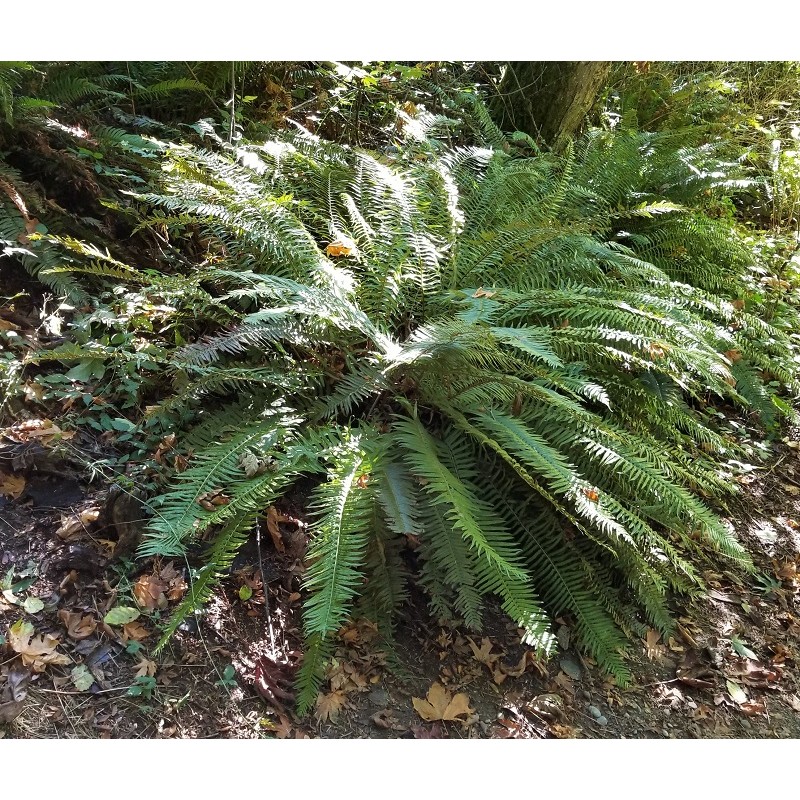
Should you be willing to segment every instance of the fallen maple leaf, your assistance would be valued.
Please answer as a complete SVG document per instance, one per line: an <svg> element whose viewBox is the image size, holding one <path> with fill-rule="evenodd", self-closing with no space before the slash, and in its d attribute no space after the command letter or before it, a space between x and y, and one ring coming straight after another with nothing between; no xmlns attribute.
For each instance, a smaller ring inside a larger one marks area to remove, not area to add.
<svg viewBox="0 0 800 800"><path fill-rule="evenodd" d="M72 659L63 654L56 652L56 648L59 643L59 639L48 634L35 636L34 626L29 623L20 620L9 628L8 642L14 651L21 655L23 665L31 667L34 672L43 672L48 664L67 664L72 663Z"/></svg>
<svg viewBox="0 0 800 800"><path fill-rule="evenodd" d="M151 634L138 620L122 625L122 637L125 642L130 640L141 641L147 638Z"/></svg>
<svg viewBox="0 0 800 800"><path fill-rule="evenodd" d="M136 677L154 676L156 672L157 668L156 662L150 660L142 657L136 666L137 668L135 674Z"/></svg>
<svg viewBox="0 0 800 800"><path fill-rule="evenodd" d="M492 654L493 643L488 637L484 637L479 648L471 637L467 637L468 642L476 660L492 669L496 661L500 658L500 654Z"/></svg>
<svg viewBox="0 0 800 800"><path fill-rule="evenodd" d="M315 715L320 722L330 721L335 722L338 717L341 710L345 703L345 692L338 690L326 695L321 693L317 699Z"/></svg>
<svg viewBox="0 0 800 800"><path fill-rule="evenodd" d="M97 621L90 615L82 615L78 612L71 612L65 609L61 609L58 613L59 618L67 628L67 632L70 637L77 640L85 639L95 632L97 625Z"/></svg>
<svg viewBox="0 0 800 800"><path fill-rule="evenodd" d="M436 681L428 691L426 701L416 697L412 697L413 706L422 719L426 721L458 721L464 724L468 724L468 718L474 713L474 709L470 708L468 695L459 692L454 696L444 687ZM466 719L457 719L462 716Z"/></svg>

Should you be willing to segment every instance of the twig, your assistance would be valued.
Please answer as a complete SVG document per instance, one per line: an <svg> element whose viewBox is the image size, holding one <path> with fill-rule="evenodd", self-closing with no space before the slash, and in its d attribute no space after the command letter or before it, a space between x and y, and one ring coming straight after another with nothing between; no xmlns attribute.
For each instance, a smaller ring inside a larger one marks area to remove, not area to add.
<svg viewBox="0 0 800 800"><path fill-rule="evenodd" d="M87 695L87 691L68 691L42 688L36 687L34 691L56 694L57 695ZM95 692L89 693L92 695L107 693L117 691L129 690L133 686L125 686L123 687L117 687L106 689L100 689Z"/></svg>
<svg viewBox="0 0 800 800"><path fill-rule="evenodd" d="M784 453L773 465L765 474L768 475L772 473L782 462L788 455L788 453Z"/></svg>
<svg viewBox="0 0 800 800"><path fill-rule="evenodd" d="M269 591L267 583L265 580L261 544L261 526L260 522L256 526L256 536L257 550L259 562L259 570L261 575L262 585L264 592L264 607L270 638L271 655L274 657L278 654L275 645L275 640L274 633L269 605Z"/></svg>

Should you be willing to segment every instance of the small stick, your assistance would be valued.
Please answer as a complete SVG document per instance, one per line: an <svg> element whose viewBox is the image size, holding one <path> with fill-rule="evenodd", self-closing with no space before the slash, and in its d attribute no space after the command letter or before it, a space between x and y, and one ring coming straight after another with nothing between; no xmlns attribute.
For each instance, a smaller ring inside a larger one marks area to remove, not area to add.
<svg viewBox="0 0 800 800"><path fill-rule="evenodd" d="M269 590L264 575L263 561L261 547L261 525L259 521L256 526L256 537L259 565L264 593L264 605L270 638L271 653L273 658L277 655L274 633L271 616L269 608Z"/></svg>

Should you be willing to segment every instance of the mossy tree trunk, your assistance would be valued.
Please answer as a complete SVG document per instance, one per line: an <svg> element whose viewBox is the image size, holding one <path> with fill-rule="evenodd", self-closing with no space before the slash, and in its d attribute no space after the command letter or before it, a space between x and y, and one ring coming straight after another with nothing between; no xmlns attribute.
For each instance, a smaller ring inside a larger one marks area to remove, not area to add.
<svg viewBox="0 0 800 800"><path fill-rule="evenodd" d="M532 61L528 62L509 62L491 106L496 119L503 129L523 131L555 149L559 149L571 138L578 134L587 116L598 97L610 73L611 62L581 61Z"/></svg>

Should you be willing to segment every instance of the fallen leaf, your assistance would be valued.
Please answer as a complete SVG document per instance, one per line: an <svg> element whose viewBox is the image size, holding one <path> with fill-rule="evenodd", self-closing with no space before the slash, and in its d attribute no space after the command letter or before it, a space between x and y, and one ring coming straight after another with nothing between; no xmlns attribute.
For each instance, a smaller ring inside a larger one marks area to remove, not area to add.
<svg viewBox="0 0 800 800"><path fill-rule="evenodd" d="M157 666L156 662L150 660L142 656L136 666L135 678L153 676L156 674Z"/></svg>
<svg viewBox="0 0 800 800"><path fill-rule="evenodd" d="M111 609L104 617L104 622L109 625L113 625L122 626L137 619L140 615L140 612L137 608L118 606Z"/></svg>
<svg viewBox="0 0 800 800"><path fill-rule="evenodd" d="M0 702L0 724L9 724L21 714L25 705L24 701L9 701L7 702Z"/></svg>
<svg viewBox="0 0 800 800"><path fill-rule="evenodd" d="M320 694L317 699L315 713L315 715L320 722L335 722L338 718L340 712L345 703L345 692L338 690L327 694Z"/></svg>
<svg viewBox="0 0 800 800"><path fill-rule="evenodd" d="M56 651L59 639L48 634L35 636L34 626L29 623L20 620L9 628L8 643L14 651L21 655L22 661L25 666L29 666L36 672L43 672L48 664L67 664L72 663L72 659L67 656Z"/></svg>
<svg viewBox="0 0 800 800"><path fill-rule="evenodd" d="M747 695L739 685L730 680L726 680L726 686L731 698L739 705L748 701Z"/></svg>
<svg viewBox="0 0 800 800"><path fill-rule="evenodd" d="M348 256L352 254L353 248L346 243L338 240L327 245L325 252L327 255L335 257Z"/></svg>
<svg viewBox="0 0 800 800"><path fill-rule="evenodd" d="M459 692L454 696L444 687L436 681L428 691L426 701L412 696L412 703L419 716L426 721L459 721L466 725L468 717L474 713L474 709L470 708L468 695ZM457 717L466 717L460 721Z"/></svg>
<svg viewBox="0 0 800 800"><path fill-rule="evenodd" d="M531 665L543 676L547 675L545 669L539 662L533 650L525 650L517 664L512 668L500 663L499 667L507 676L514 677L520 677L527 669Z"/></svg>
<svg viewBox="0 0 800 800"><path fill-rule="evenodd" d="M743 712L749 716L754 716L766 713L766 706L764 702L760 701L747 701L741 703L739 707Z"/></svg>
<svg viewBox="0 0 800 800"><path fill-rule="evenodd" d="M653 660L659 657L663 651L663 645L658 644L661 638L661 634L657 631L653 629L648 629L646 636L646 652L648 659Z"/></svg>
<svg viewBox="0 0 800 800"><path fill-rule="evenodd" d="M487 636L482 641L480 649L471 637L466 637L471 649L477 661L485 665L491 669L496 661L500 658L500 654L491 654L493 644Z"/></svg>
<svg viewBox="0 0 800 800"><path fill-rule="evenodd" d="M95 681L95 678L86 666L82 664L73 668L70 674L71 679L73 684L78 691L88 691Z"/></svg>
<svg viewBox="0 0 800 800"><path fill-rule="evenodd" d="M40 598L33 596L28 596L23 603L23 609L30 614L36 614L44 608L44 602Z"/></svg>
<svg viewBox="0 0 800 800"><path fill-rule="evenodd" d="M13 500L21 496L25 488L26 481L24 477L10 474L0 469L0 494Z"/></svg>
<svg viewBox="0 0 800 800"><path fill-rule="evenodd" d="M750 659L757 660L756 654L746 646L744 642L735 637L731 637L730 640L733 648L739 655Z"/></svg>
<svg viewBox="0 0 800 800"><path fill-rule="evenodd" d="M57 615L67 629L68 636L77 640L82 640L92 635L95 631L98 623L92 615L81 615L80 613L70 612L65 609L60 609Z"/></svg>
<svg viewBox="0 0 800 800"><path fill-rule="evenodd" d="M396 717L392 715L388 709L383 710L378 712L370 718L373 724L378 728L399 731L403 731L407 729L406 727L402 725Z"/></svg>
<svg viewBox="0 0 800 800"><path fill-rule="evenodd" d="M127 642L131 640L136 641L141 641L147 638L151 634L138 620L124 624L122 627L122 631L123 641Z"/></svg>
<svg viewBox="0 0 800 800"><path fill-rule="evenodd" d="M262 462L252 452L248 451L240 456L239 464L248 479L256 476L261 472L265 471L265 466L262 470Z"/></svg>
<svg viewBox="0 0 800 800"><path fill-rule="evenodd" d="M132 588L132 593L137 604L142 608L149 610L163 609L169 604L165 593L168 588L168 583L161 580L155 575L142 575L135 583Z"/></svg>
<svg viewBox="0 0 800 800"><path fill-rule="evenodd" d="M270 506L267 511L266 519L267 527L272 539L274 546L279 553L285 553L285 547L280 529L278 523L287 519L274 506Z"/></svg>
<svg viewBox="0 0 800 800"><path fill-rule="evenodd" d="M274 721L265 719L260 719L260 725L268 732L275 733L278 739L287 739L294 729L292 723L285 715L279 713L279 723L275 723Z"/></svg>
<svg viewBox="0 0 800 800"><path fill-rule="evenodd" d="M412 732L415 739L439 739L443 738L443 731L441 726L438 722L434 722L431 726L421 725L411 726L410 731Z"/></svg>

